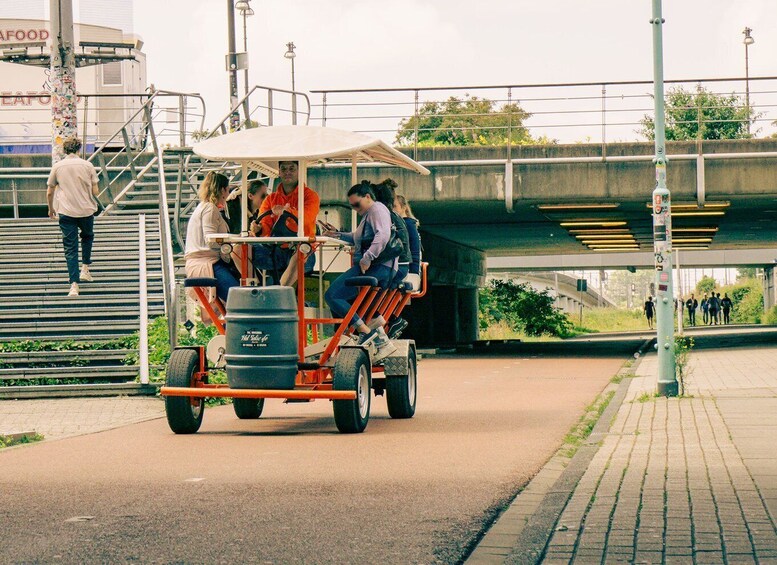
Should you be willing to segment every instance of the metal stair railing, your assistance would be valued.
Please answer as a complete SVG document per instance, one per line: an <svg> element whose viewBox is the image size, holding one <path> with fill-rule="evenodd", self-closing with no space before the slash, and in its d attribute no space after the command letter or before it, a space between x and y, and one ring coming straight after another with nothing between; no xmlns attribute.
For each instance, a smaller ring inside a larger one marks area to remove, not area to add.
<svg viewBox="0 0 777 565"><path fill-rule="evenodd" d="M201 138L208 139L228 132L231 119L234 113L242 114L238 122L237 130L276 125L286 117L295 125L301 120L306 126L309 122L311 113L310 99L306 93L271 87L256 85L238 101L234 109L224 116L215 127ZM233 163L221 162L196 162L190 148L182 148L177 181L173 206L173 231L177 245L183 250L182 222L186 219L198 202L196 196L199 185L207 172L214 171L225 174L230 177L233 183L241 180L241 168ZM279 106L276 102L279 95L290 97L290 107ZM266 115L266 121L262 122L259 118L259 114ZM184 187L188 187L187 195L187 200L184 195ZM257 98L262 98L253 105Z"/></svg>
<svg viewBox="0 0 777 565"><path fill-rule="evenodd" d="M233 114L243 112L242 118L240 119L236 130L247 129L255 127L276 125L276 115L289 117L293 125L297 125L300 115L304 117L305 126L309 123L311 106L309 98L306 93L264 86L257 85L252 87L246 95L238 101L234 109L227 114L204 138L208 139L218 134L226 134L229 130L229 123ZM276 94L289 95L291 102L291 108L278 107L275 103ZM266 102L260 102L251 108L251 96L262 92L266 93ZM266 111L266 124L260 121L258 114L262 110ZM298 107L298 98L302 98L304 105L304 110L300 111ZM257 117L255 121L251 116Z"/></svg>
<svg viewBox="0 0 777 565"><path fill-rule="evenodd" d="M101 172L101 189L97 197L102 209L100 216L109 213L124 196L135 188L137 184L156 166L159 177L164 175L163 163L159 162L156 148L160 137L174 135L178 144L185 145L187 137L194 132L187 132L188 116L199 118L199 130L203 128L205 116L205 104L203 98L198 94L161 90L155 90L144 104L107 140L90 156L89 161L94 163ZM177 104L174 113L178 115L177 128L163 128L157 133L154 124L161 112L169 112L170 108L154 106L162 98L173 98ZM198 100L202 112L192 114L188 112L190 98ZM135 126L141 122L140 130L135 133ZM149 147L152 151L150 159L144 162L149 156ZM121 149L116 152L117 140Z"/></svg>

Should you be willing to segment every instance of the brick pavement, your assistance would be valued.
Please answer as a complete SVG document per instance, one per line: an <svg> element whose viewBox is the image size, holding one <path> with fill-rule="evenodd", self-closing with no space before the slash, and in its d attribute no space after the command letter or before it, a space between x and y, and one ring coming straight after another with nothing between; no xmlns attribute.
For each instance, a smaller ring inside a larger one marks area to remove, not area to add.
<svg viewBox="0 0 777 565"><path fill-rule="evenodd" d="M546 564L590 563L777 564L777 349L770 347L694 351L690 358L687 397L670 399L654 397L658 359L651 353L643 358L613 421L550 533L542 562ZM522 520L497 521L494 530L516 542L511 552L501 548L477 548L469 564L535 563L530 544L518 534L543 517L537 513ZM551 503L561 489L556 485L548 489L540 508ZM532 488L532 501L539 496Z"/></svg>
<svg viewBox="0 0 777 565"><path fill-rule="evenodd" d="M0 434L34 430L48 439L57 439L70 436L97 432L125 425L155 418L164 417L164 403L160 398L138 397L108 397L104 398L77 398L26 400L0 400Z"/></svg>

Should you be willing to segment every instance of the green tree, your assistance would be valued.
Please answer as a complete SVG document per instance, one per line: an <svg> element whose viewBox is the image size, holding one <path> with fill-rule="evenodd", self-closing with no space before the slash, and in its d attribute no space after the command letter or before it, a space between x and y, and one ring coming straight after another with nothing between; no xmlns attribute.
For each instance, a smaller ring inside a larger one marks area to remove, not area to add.
<svg viewBox="0 0 777 565"><path fill-rule="evenodd" d="M714 93L699 85L694 92L690 92L681 87L670 89L666 96L666 139L670 141L705 139L711 140L720 139L741 139L753 137L748 131L748 123L752 124L759 115L735 94L727 95ZM642 128L639 133L652 141L655 136L655 124L652 116L645 115L641 122Z"/></svg>
<svg viewBox="0 0 777 565"><path fill-rule="evenodd" d="M756 278L757 272L757 268L753 267L738 267L737 270L737 279Z"/></svg>
<svg viewBox="0 0 777 565"><path fill-rule="evenodd" d="M530 336L550 335L563 337L569 335L572 326L564 313L555 307L555 301L548 291L536 291L529 284L512 281L492 280L487 288L481 289L479 297L480 317L480 326L483 330L493 323L505 321L512 330L521 331Z"/></svg>
<svg viewBox="0 0 777 565"><path fill-rule="evenodd" d="M401 121L396 138L397 144L404 146L415 145L417 130L417 143L421 146L460 146L483 145L489 146L506 145L510 136L512 144L556 143L548 138L533 139L524 123L531 115L515 103L499 107L492 101L474 96L461 99L453 96L442 102L427 102L423 104L416 115Z"/></svg>
<svg viewBox="0 0 777 565"><path fill-rule="evenodd" d="M705 293L708 294L717 287L717 281L712 277L705 275L697 282L696 288L696 292L699 296L703 296Z"/></svg>

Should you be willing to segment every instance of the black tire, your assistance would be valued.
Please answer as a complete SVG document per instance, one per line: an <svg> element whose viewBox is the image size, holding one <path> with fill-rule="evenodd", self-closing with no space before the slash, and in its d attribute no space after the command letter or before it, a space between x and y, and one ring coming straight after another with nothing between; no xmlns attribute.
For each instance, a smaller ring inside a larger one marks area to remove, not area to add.
<svg viewBox="0 0 777 565"><path fill-rule="evenodd" d="M368 357L361 349L341 349L334 366L333 375L333 390L341 390L356 391L358 397L353 400L333 400L333 406L335 422L339 431L343 433L361 433L366 428L369 418L371 399L371 368Z"/></svg>
<svg viewBox="0 0 777 565"><path fill-rule="evenodd" d="M264 399L240 398L233 398L233 408L236 415L239 419L258 419L262 414L264 403Z"/></svg>
<svg viewBox="0 0 777 565"><path fill-rule="evenodd" d="M413 417L416 409L417 391L417 366L415 349L410 347L408 355L408 375L404 376L386 376L386 396L388 411L391 418L400 419L407 419Z"/></svg>
<svg viewBox="0 0 777 565"><path fill-rule="evenodd" d="M165 396L165 402L166 414L169 426L175 434L187 434L196 433L200 428L203 418L205 405L204 398L195 399L191 397ZM175 349L169 359L166 375L166 385L170 387L190 387L194 385L194 376L200 364L198 352L190 349Z"/></svg>

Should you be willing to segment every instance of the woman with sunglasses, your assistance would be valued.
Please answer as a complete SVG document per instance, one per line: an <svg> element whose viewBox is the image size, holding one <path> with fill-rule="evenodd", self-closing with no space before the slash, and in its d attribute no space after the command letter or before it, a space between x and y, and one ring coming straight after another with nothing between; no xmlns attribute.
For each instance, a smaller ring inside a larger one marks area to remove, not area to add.
<svg viewBox="0 0 777 565"><path fill-rule="evenodd" d="M360 276L369 276L377 278L379 286L386 287L392 279L396 269L397 257L381 261L380 256L389 242L391 235L392 221L388 208L383 204L377 201L372 184L368 181L363 181L348 190L349 204L362 218L354 232L326 232L324 235L342 240L354 246L354 266L335 280L325 294L325 299L335 317L344 319L358 293L358 288L345 285L346 280ZM360 334L359 342L363 344L374 343L377 349L376 360L380 360L394 352L396 348L388 338L383 328L370 329L356 313L350 321L351 326Z"/></svg>
<svg viewBox="0 0 777 565"><path fill-rule="evenodd" d="M200 186L198 194L200 202L194 211L188 223L185 247L185 268L187 278L216 278L216 293L219 299L226 302L229 288L240 285L234 274L229 253L222 253L218 244L207 242L206 235L213 233L229 233L229 228L219 209L224 207L228 193L228 178L211 170ZM210 290L210 301L214 299L212 289Z"/></svg>

